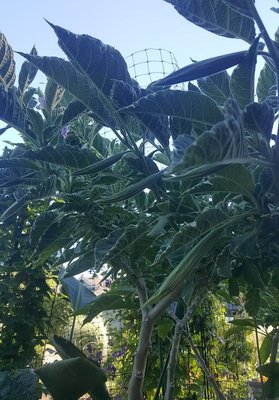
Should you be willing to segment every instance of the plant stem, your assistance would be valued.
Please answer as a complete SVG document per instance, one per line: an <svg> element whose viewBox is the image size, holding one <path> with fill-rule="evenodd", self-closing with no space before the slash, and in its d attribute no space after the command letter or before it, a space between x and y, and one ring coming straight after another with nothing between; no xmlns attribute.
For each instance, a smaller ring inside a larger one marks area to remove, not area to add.
<svg viewBox="0 0 279 400"><path fill-rule="evenodd" d="M172 341L172 345L170 355L170 360L168 364L167 371L167 381L166 392L164 400L174 400L175 386L175 374L178 354L182 332L184 327L189 320L192 316L201 300L202 300L203 296L204 289L202 287L202 291L199 291L192 301L191 305L187 309L182 319L175 319L177 320L173 337Z"/></svg>
<svg viewBox="0 0 279 400"><path fill-rule="evenodd" d="M145 375L147 359L150 350L151 344L151 337L154 324L154 320L150 319L149 314L149 308L145 308L144 305L147 300L147 292L145 283L143 278L137 278L136 283L136 287L139 298L142 316L142 318L139 336L138 345L135 356L134 361L132 373L128 388L128 400L143 400L143 386Z"/></svg>
<svg viewBox="0 0 279 400"><path fill-rule="evenodd" d="M187 336L187 340L200 367L203 371L209 383L215 392L216 395L219 400L226 400L225 396L224 396L219 387L213 376L211 375L209 370L198 350L194 343L192 338L189 332L189 328L187 326L187 330L186 332Z"/></svg>

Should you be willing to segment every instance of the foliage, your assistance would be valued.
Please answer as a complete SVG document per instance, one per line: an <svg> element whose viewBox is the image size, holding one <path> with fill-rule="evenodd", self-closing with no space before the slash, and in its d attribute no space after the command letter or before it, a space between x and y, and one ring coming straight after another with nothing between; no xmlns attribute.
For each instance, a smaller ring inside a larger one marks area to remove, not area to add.
<svg viewBox="0 0 279 400"><path fill-rule="evenodd" d="M268 35L252 0L233 2L228 0L196 1L177 0L169 2L188 20L215 34L231 38L240 38L248 42L247 51L220 56L192 64L144 88L131 78L122 55L115 49L88 35L78 35L49 23L68 59L38 56L34 50L29 54L20 53L27 60L20 75L19 88L11 87L3 70L0 88L0 118L18 130L24 139L23 145L1 159L2 222L14 228L24 210L38 209L36 220L30 219L28 231L31 240L22 243L22 251L32 253L32 271L41 272L67 264L66 276L72 282L76 274L90 269L97 276L106 265L106 278L111 277L116 283L107 292L94 299L91 303L75 301L74 309L85 306L86 322L102 311L124 308L130 310L140 307L141 321L128 391L128 399L141 400L148 386L148 379L144 389L144 379L159 360L155 354L155 365L147 362L154 329L166 317L177 323L194 304L195 297L222 289L225 300L241 303L256 327L275 327L271 337L276 339L278 325L275 305L278 298L278 142L273 127L278 116L277 95L274 83L277 79L279 67L278 46ZM260 351L264 361L270 360L270 366L261 365L259 371L268 374L267 390L269 396L278 397L278 388L273 383L277 373L276 355L266 339ZM44 93L34 91L29 85L37 69L41 70L49 79ZM62 374L84 361L78 358L62 362L56 366ZM256 60L263 54L267 63L255 84ZM189 80L189 89L185 91L172 89L171 85ZM219 398L224 399L213 376L208 379ZM255 37L255 21L268 50L264 52L261 37ZM183 314L170 311L176 303L182 305ZM7 59L12 59L12 50L6 45ZM157 386L157 394L162 388L162 377ZM204 362L204 375L211 373ZM104 127L111 131L107 136L102 132ZM230 76L225 70L231 66L233 70ZM243 327L235 325L239 334ZM258 95L259 102L255 102L254 93ZM77 389L74 398L82 393ZM59 390L51 384L51 391ZM24 233L21 225L18 233Z"/></svg>

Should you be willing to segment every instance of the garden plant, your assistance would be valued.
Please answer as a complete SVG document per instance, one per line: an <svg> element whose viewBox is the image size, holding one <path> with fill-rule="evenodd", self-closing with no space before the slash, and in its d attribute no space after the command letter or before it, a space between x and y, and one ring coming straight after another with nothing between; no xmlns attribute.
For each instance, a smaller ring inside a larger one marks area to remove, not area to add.
<svg viewBox="0 0 279 400"><path fill-rule="evenodd" d="M279 335L279 138L277 132L278 109L279 39L269 36L253 0L166 0L187 20L214 34L247 42L247 50L195 62L143 88L130 75L123 57L117 50L88 35L77 35L48 21L67 59L40 56L34 47L30 54L19 52L25 59L15 84L16 72L12 49L4 35L0 35L0 117L7 125L1 132L13 128L19 132L23 141L4 151L0 160L1 230L0 295L2 307L0 313L1 368L0 391L8 390L11 379L21 379L30 399L38 399L38 376L55 400L76 400L86 392L95 400L113 398L106 386L106 374L97 361L89 358L69 341L57 336L51 339L63 360L30 370L37 345L44 342L52 332L44 303L54 294L49 282L67 264L62 280L88 270L113 282L104 293L74 308L75 315L82 314L86 324L104 310L118 311L138 329L131 340L129 383L122 397L129 400L160 399L164 400L206 398L198 380L189 383L190 367L184 374L180 356L188 351L194 361L191 368L201 368L212 396L220 400L242 398L237 390L241 379L235 382L235 395L223 386L225 370L211 371L206 355L210 353L205 335L203 352L195 341L197 316L203 316L202 310L209 310L206 324L199 331L213 333L212 313L217 302L236 304L243 316L234 320L226 334L227 355L217 355L232 360L235 349L229 342L231 335L245 336L251 331L256 333L255 354L257 365L253 375L260 377L261 399L276 399L279 395L279 365L277 358ZM31 85L39 69L48 78L45 89L35 89ZM242 362L251 361L247 342ZM256 65L259 59L264 62L257 80ZM183 90L171 86L186 82L189 89ZM21 388L20 393L9 398L28 398ZM259 343L259 332L264 334L263 342ZM217 325L214 347L218 345Z"/></svg>

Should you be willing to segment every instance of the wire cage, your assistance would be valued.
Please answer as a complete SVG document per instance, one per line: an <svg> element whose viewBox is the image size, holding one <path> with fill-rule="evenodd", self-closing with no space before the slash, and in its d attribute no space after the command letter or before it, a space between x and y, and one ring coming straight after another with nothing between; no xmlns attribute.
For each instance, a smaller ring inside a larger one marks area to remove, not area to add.
<svg viewBox="0 0 279 400"><path fill-rule="evenodd" d="M148 48L138 51L134 52L125 59L127 63L128 69L132 77L137 80L139 84L143 87L147 87L151 82L161 79L179 68L178 63L174 54L170 51L165 49Z"/></svg>

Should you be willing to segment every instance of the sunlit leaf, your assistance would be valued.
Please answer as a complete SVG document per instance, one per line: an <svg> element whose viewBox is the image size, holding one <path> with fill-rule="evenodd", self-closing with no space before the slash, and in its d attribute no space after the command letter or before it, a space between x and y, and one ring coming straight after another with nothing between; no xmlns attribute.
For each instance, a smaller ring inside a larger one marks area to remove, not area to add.
<svg viewBox="0 0 279 400"><path fill-rule="evenodd" d="M0 32L0 83L7 89L12 87L14 83L16 78L15 73L15 65L13 51L6 38L4 34Z"/></svg>
<svg viewBox="0 0 279 400"><path fill-rule="evenodd" d="M173 5L179 13L191 22L205 29L218 35L233 38L240 38L250 43L254 40L255 34L254 21L227 5L221 0L164 0Z"/></svg>
<svg viewBox="0 0 279 400"><path fill-rule="evenodd" d="M229 87L230 78L227 72L225 71L213 75L198 79L198 85L202 92L210 97L215 100L217 104L223 106L227 100L230 96L230 85Z"/></svg>

